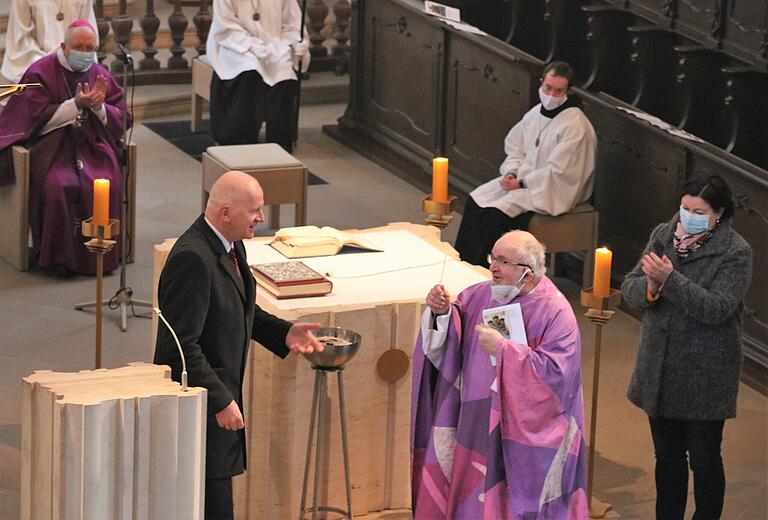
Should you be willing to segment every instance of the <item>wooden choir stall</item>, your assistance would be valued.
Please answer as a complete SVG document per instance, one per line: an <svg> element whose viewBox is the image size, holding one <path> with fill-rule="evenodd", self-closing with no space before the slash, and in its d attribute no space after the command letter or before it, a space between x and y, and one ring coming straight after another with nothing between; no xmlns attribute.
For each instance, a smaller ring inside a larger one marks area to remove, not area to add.
<svg viewBox="0 0 768 520"><path fill-rule="evenodd" d="M489 33L485 36L469 33L423 12L423 2L415 0L353 1L349 104L338 124L324 127L325 132L421 188L427 187L431 157L449 157L451 193L462 196L495 176L504 157L503 142L508 131L538 99L539 78L545 64L556 59L571 62L578 78L573 83L598 137L593 207L599 212L599 241L614 250L614 287L635 264L656 224L667 221L679 207L678 190L686 180L697 174L718 173L730 184L736 203L733 227L750 243L754 254L753 279L745 301L744 339L745 377L767 386L768 359L768 207L768 3L727 0L444 0L462 11L462 17ZM571 254L562 264L578 281L580 259ZM656 126L627 111L658 118ZM678 129L696 135L695 139L682 138Z"/></svg>

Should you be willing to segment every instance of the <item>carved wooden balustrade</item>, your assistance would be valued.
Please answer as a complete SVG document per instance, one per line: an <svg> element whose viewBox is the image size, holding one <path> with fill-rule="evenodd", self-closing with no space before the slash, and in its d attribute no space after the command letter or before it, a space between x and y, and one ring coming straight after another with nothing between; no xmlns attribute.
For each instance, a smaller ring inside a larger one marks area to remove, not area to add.
<svg viewBox="0 0 768 520"><path fill-rule="evenodd" d="M191 82L191 59L205 53L205 46L212 20L211 0L159 0L172 4L173 10L167 18L167 28L161 28L161 20L158 16L155 0L136 0L138 4L130 7L131 15L126 0L119 0L116 14L110 17L105 14L104 0L95 0L95 10L100 41L106 42L98 52L99 62L107 62L113 75L121 75L124 66L120 58L117 42L132 50L135 55L135 73L127 80L137 85L156 84L181 84ZM309 35L312 58L310 72L332 70L339 74L347 72L350 50L350 26L351 6L349 0L307 0L306 25ZM190 19L188 15L190 7L198 9ZM167 47L171 56L165 56L160 47ZM135 14L143 9L143 14Z"/></svg>

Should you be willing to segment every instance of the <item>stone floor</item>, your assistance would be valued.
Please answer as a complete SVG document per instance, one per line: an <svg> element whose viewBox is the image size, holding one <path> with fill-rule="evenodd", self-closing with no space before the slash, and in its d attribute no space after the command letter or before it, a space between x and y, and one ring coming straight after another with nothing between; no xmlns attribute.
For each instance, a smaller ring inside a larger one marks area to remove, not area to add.
<svg viewBox="0 0 768 520"><path fill-rule="evenodd" d="M19 518L20 436L20 378L38 369L72 371L93 366L93 313L72 310L74 303L93 299L95 286L93 278L56 279L39 272L18 273L0 259L0 520ZM620 311L604 331L595 481L596 496L614 505L613 518L648 519L653 517L654 492L652 447L645 415L628 403L624 396L635 355L640 323ZM320 125L334 122L344 109L343 105L306 106L302 109L300 143L294 154L330 184L309 187L309 223L344 228L365 228L397 221L423 222L420 201L425 194L322 134ZM200 212L200 164L139 124L132 135L138 146L138 215L136 263L128 267L127 277L137 299L151 300L152 246L166 238L179 235ZM759 520L768 518L767 478L768 458L768 410L766 397L742 384L737 419L726 423L724 453L728 483L724 519ZM151 352L150 320L138 317L130 318L127 332L120 332L118 313L106 310L104 328L104 366L115 367L136 360L149 361L147 352ZM583 375L586 404L591 402L594 326L580 317L583 344ZM577 302L578 288L564 280L556 280L572 301L577 314L583 314ZM120 279L114 274L105 280L105 295L112 295ZM392 520L410 517L406 512L394 512L375 516ZM453 241L459 220L444 230L445 240ZM283 213L283 225L291 225L291 211Z"/></svg>

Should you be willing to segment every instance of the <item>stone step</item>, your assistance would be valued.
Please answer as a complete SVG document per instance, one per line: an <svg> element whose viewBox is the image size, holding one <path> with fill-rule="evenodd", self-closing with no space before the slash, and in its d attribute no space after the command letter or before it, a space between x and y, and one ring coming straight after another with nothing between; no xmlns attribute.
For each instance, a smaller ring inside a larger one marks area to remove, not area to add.
<svg viewBox="0 0 768 520"><path fill-rule="evenodd" d="M189 115L191 111L191 85L148 85L136 87L133 102L133 112L135 121L165 117L184 115ZM320 72L311 74L309 79L302 80L301 106L336 103L343 103L347 101L349 88L349 75L338 76L331 72Z"/></svg>

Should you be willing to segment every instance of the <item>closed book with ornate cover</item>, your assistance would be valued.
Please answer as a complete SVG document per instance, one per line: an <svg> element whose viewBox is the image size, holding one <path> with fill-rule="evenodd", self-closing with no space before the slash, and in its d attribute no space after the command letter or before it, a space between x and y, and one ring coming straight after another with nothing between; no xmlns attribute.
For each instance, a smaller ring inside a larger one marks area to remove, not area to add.
<svg viewBox="0 0 768 520"><path fill-rule="evenodd" d="M278 299L320 296L330 293L333 287L332 282L300 261L288 261L250 265L251 270L258 284L266 289Z"/></svg>

